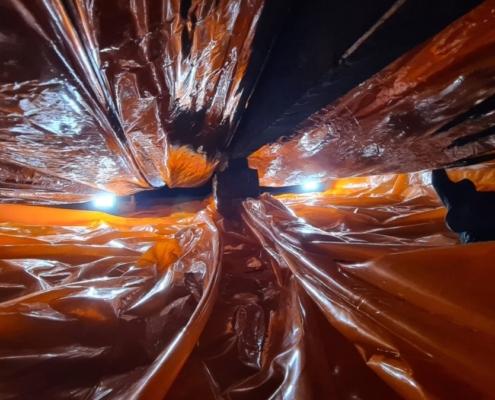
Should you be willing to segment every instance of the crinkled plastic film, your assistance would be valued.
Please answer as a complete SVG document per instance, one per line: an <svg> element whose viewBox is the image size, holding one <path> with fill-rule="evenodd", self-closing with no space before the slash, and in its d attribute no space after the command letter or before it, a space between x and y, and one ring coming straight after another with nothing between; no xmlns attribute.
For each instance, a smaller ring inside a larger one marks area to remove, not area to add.
<svg viewBox="0 0 495 400"><path fill-rule="evenodd" d="M0 276L0 398L20 398L261 399L276 398L299 399L492 398L495 348L491 257L495 250L493 242L460 245L456 236L447 230L443 220L445 212L429 183L429 173L338 179L325 192L308 195L287 195L245 200L240 217L225 221L210 208L196 213L179 213L164 217L121 218L99 213L24 206L0 205L0 242L2 246ZM479 166L448 171L453 180L472 179L480 190L495 190L492 163Z"/></svg>
<svg viewBox="0 0 495 400"><path fill-rule="evenodd" d="M219 239L218 232L208 212L181 214L163 218L120 218L101 213L6 205L0 207L0 242L2 246L0 266L0 398L80 398L137 398L150 399L163 398L196 342L209 316L217 294L220 269Z"/></svg>
<svg viewBox="0 0 495 400"><path fill-rule="evenodd" d="M106 118L100 86L82 46L59 1L34 2L7 0L0 4L0 22L2 37L1 50L2 72L0 76L0 156L2 160L2 197L25 198L36 201L56 200L57 193L63 202L69 193L82 198L104 189L123 194L147 186ZM36 197L24 192L37 192Z"/></svg>
<svg viewBox="0 0 495 400"><path fill-rule="evenodd" d="M347 241L342 241L340 236L311 226L296 218L278 202L263 198L259 203L250 202L245 206L252 226L261 232L265 246L282 257L296 277L298 282L318 305L332 325L357 346L368 366L404 398L490 398L493 394L493 369L494 345L491 282L493 275L489 259L495 248L493 242L463 246L433 237L410 237L405 228L395 226L347 235Z"/></svg>
<svg viewBox="0 0 495 400"><path fill-rule="evenodd" d="M444 223L445 211L430 185L429 172L337 179L322 193L246 199L239 217L226 220L217 215L212 204L199 212L200 202L183 207L190 211L163 216L179 206L152 208L124 218L93 212L0 204L0 399L295 399L494 398L495 325L492 262L495 242L462 245ZM230 141L245 91L244 79L263 1L207 1L5 0L0 3L0 198L49 203L85 201L102 190L125 194L156 186L196 186L209 178ZM303 179L420 170L493 153L492 137L479 134L493 125L494 114L489 112L444 130L447 123L494 93L494 0L488 0L428 42L408 54L328 108L312 117L294 140L265 147L251 158L266 185L293 184ZM495 190L494 164L448 171L453 180L472 179L479 190Z"/></svg>
<svg viewBox="0 0 495 400"><path fill-rule="evenodd" d="M338 180L327 192L310 196L284 196L278 201L268 196L244 203L244 219L256 233L264 248L285 262L299 284L319 307L331 325L355 345L368 366L403 398L413 399L432 398L492 398L495 388L493 382L493 361L495 346L492 286L493 273L489 259L495 250L494 242L460 245L456 236L446 229L444 221L445 210L440 204L425 175L412 174ZM453 180L468 178L486 190L494 190L493 164L476 168L455 170L450 174Z"/></svg>
<svg viewBox="0 0 495 400"><path fill-rule="evenodd" d="M96 192L109 191L122 195L161 185L188 187L206 183L220 162L229 144L253 82L246 79L254 39L264 5L262 0L182 1L174 0L121 2L110 0L50 0L44 1L6 0L1 3L0 84L0 201L20 200L39 203L66 203L89 200ZM488 134L495 114L488 112L443 130L452 119L494 94L493 69L493 0L488 0L426 43L406 55L332 105L311 117L293 140L264 147L251 157L251 164L259 169L263 185L293 184L309 177L319 178L417 170L493 154L492 135Z"/></svg>
<svg viewBox="0 0 495 400"><path fill-rule="evenodd" d="M210 177L225 147L230 140L239 103L243 90L242 82L248 63L256 26L263 7L263 0L247 1L222 0L217 2L194 0L186 7L187 2L172 0L160 1L124 2L76 0L74 4L76 19L87 47L111 97L131 150L149 182L156 186L193 186L203 183Z"/></svg>
<svg viewBox="0 0 495 400"><path fill-rule="evenodd" d="M264 399L275 398L298 399L341 398L397 398L393 391L368 369L353 346L331 327L297 281L282 259L275 253L267 252L259 241L258 232L244 222L240 221L222 221L223 253L222 274L219 299L197 347L176 381L167 399L218 399L222 398L241 399ZM197 382L199 387L192 387L188 382Z"/></svg>
<svg viewBox="0 0 495 400"><path fill-rule="evenodd" d="M487 0L422 45L406 54L332 104L314 114L299 126L293 138L266 145L250 156L250 165L258 170L263 186L281 186L297 184L309 178L319 179L416 171L450 165L473 158L494 155L493 137L487 130L495 123L495 114L492 110L449 127L448 123L495 93L495 0Z"/></svg>
<svg viewBox="0 0 495 400"><path fill-rule="evenodd" d="M88 200L95 192L108 191L121 195L164 185L186 187L200 185L210 178L232 136L242 103L250 89L244 80L249 62L252 44L263 5L263 0L249 1L224 0L216 2L204 1L181 2L176 0L125 2L118 1L52 0L43 1L5 0L0 5L0 144L0 184L0 200L14 199L42 203L62 203Z"/></svg>

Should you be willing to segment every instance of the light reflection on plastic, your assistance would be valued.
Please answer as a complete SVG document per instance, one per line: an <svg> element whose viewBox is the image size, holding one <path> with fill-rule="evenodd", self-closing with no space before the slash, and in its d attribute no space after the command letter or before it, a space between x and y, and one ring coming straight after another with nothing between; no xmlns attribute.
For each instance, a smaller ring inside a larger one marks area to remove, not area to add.
<svg viewBox="0 0 495 400"><path fill-rule="evenodd" d="M92 203L95 208L102 209L109 209L114 207L116 202L116 196L110 193L102 193L97 195L93 198L93 199Z"/></svg>
<svg viewBox="0 0 495 400"><path fill-rule="evenodd" d="M306 192L318 191L321 187L321 184L317 181L312 180L308 180L304 182L303 182L301 186L302 190Z"/></svg>
<svg viewBox="0 0 495 400"><path fill-rule="evenodd" d="M112 240L108 243L111 247L118 248L124 248L124 245L120 242L117 240Z"/></svg>

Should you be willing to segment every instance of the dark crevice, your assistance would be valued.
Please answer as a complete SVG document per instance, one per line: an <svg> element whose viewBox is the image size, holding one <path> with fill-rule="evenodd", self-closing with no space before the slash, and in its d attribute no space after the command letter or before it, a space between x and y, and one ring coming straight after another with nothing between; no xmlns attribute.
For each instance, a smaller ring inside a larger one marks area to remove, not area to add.
<svg viewBox="0 0 495 400"><path fill-rule="evenodd" d="M436 133L436 135L447 131L466 121L476 119L495 109L495 95L490 97L474 107L463 113L459 115L449 122L440 128Z"/></svg>
<svg viewBox="0 0 495 400"><path fill-rule="evenodd" d="M188 13L192 3L192 0L181 0L180 5L180 14L183 19L187 19L188 17Z"/></svg>
<svg viewBox="0 0 495 400"><path fill-rule="evenodd" d="M189 56L191 50L192 44L191 42L189 33L186 27L185 26L182 30L181 35L182 53L185 58Z"/></svg>
<svg viewBox="0 0 495 400"><path fill-rule="evenodd" d="M476 157L471 157L459 160L453 163L446 166L447 167L464 167L478 164L490 161L495 160L495 153L489 153L491 154L487 154Z"/></svg>
<svg viewBox="0 0 495 400"><path fill-rule="evenodd" d="M470 143L475 142L488 137L495 134L495 126L490 127L474 134L467 135L462 137L458 138L451 143L447 148L448 149L455 147L463 146Z"/></svg>

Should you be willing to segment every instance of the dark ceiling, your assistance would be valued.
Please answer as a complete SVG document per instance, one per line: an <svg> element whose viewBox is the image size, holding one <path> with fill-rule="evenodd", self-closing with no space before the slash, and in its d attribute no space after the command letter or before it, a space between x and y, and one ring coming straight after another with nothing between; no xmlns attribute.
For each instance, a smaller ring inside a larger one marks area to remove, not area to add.
<svg viewBox="0 0 495 400"><path fill-rule="evenodd" d="M230 153L232 158L245 157L263 145L274 141L280 137L291 135L299 123L318 110L331 103L405 53L440 31L450 23L483 1L477 0L348 0L344 1L313 0L309 1L268 1L256 39L252 65L255 69L264 61L264 67L242 117L231 147ZM273 44L273 33L274 29L279 31ZM263 56L271 45L271 50L267 58Z"/></svg>

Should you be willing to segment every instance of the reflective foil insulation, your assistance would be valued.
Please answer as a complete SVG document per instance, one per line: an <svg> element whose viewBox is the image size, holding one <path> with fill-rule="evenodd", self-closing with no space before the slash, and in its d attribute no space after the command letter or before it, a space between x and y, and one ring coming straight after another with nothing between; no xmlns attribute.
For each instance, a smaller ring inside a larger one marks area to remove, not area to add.
<svg viewBox="0 0 495 400"><path fill-rule="evenodd" d="M162 185L187 187L202 184L210 178L232 136L238 113L249 91L244 80L251 54L251 46L263 6L263 1L193 1L186 9L181 1L138 1L78 0L63 3L59 0L39 1L5 0L0 5L0 61L1 65L0 88L1 197L43 202L71 202L88 199L91 194L103 190L124 194Z"/></svg>
<svg viewBox="0 0 495 400"><path fill-rule="evenodd" d="M445 225L446 210L432 184L432 169L444 167L453 183L469 179L479 192L495 192L495 0L440 0L436 3L411 0L349 0L345 2L273 0L1 0L0 11L0 399L157 400L283 400L495 399L495 240L465 244ZM85 209L100 195L116 195L133 207L113 214ZM186 199L184 191L204 188L200 198ZM400 30L410 18L418 29Z"/></svg>
<svg viewBox="0 0 495 400"><path fill-rule="evenodd" d="M278 186L298 184L307 176L319 179L380 174L394 172L407 172L450 165L476 157L493 155L494 147L492 132L487 130L495 124L494 106L489 111L463 121L452 127L448 125L456 118L495 94L495 1L485 1L481 5L453 23L429 40L409 52L338 100L312 115L297 128L295 136L263 147L250 156L250 164L259 171L262 184Z"/></svg>

